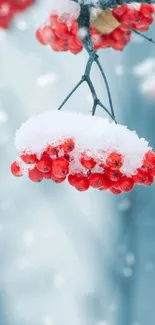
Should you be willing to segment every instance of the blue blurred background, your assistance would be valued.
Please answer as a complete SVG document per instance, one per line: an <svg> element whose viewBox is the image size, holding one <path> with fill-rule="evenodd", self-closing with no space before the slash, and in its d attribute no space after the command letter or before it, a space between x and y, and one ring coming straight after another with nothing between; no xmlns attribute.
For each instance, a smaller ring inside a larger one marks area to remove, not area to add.
<svg viewBox="0 0 155 325"><path fill-rule="evenodd" d="M56 185L45 181L38 185L25 178L17 179L12 176L9 167L18 154L14 144L14 136L17 128L32 115L49 110L55 110L83 74L88 54L84 52L76 56L69 53L55 53L47 47L41 46L35 39L37 20L43 4L38 0L37 4L25 13L17 17L9 31L0 33L0 148L1 152L0 169L0 325L146 325L155 325L155 223L155 185L148 188L136 187L131 193L115 197L111 194L90 190L85 193L77 192L66 184ZM100 50L100 59L109 82L118 121L137 131L138 135L146 138L155 149L154 127L155 123L155 49L154 45L134 35L130 44L121 53L111 50ZM88 88L84 84L65 106L64 110L75 110L89 113L91 106L91 99ZM106 91L96 67L94 67L92 76L98 92L104 103L108 106ZM155 30L155 24L148 32L153 37ZM97 115L104 115L99 109Z"/></svg>

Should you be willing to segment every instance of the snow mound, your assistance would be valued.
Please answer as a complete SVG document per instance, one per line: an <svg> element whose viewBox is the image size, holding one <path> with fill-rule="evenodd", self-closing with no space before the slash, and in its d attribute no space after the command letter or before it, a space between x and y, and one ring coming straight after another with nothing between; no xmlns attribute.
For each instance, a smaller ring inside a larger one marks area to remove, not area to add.
<svg viewBox="0 0 155 325"><path fill-rule="evenodd" d="M31 118L21 126L19 130L16 132L15 143L16 147L20 154L25 151L37 154L39 156L43 153L48 144L56 145L56 146L62 143L65 138L73 138L76 145L73 155L78 155L82 152L89 154L104 163L110 152L117 152L123 155L124 161L121 171L124 174L128 176L133 175L137 169L141 167L145 154L151 149L148 145L148 143L144 138L139 138L136 132L128 130L126 126L116 124L104 118L94 116L94 117L76 112L52 111L48 111L44 113Z"/></svg>

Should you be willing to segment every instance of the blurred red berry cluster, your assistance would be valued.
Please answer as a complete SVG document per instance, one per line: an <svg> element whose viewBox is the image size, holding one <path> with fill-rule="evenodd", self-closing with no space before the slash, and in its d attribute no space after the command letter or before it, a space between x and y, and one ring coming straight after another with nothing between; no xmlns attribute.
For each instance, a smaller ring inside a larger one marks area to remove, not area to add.
<svg viewBox="0 0 155 325"><path fill-rule="evenodd" d="M150 25L153 21L153 15L155 11L155 6L148 4L141 4L139 9L132 8L125 4L118 7L112 9L112 14L117 20L120 24L120 26L114 29L111 33L107 35L99 33L95 28L90 28L91 37L93 42L94 50L98 50L104 48L112 48L116 50L123 50L129 41L130 42L132 31L131 29L133 28L138 31L144 32L148 30ZM46 45L50 45L54 51L70 51L75 54L79 53L83 49L83 45L79 38L78 27L77 20L73 20L68 22L63 15L59 16L55 13L50 15L48 22L42 27L38 28L36 33L36 37L41 44Z"/></svg>
<svg viewBox="0 0 155 325"><path fill-rule="evenodd" d="M21 12L25 10L34 3L35 0L0 0L0 28L4 29L8 29L8 28L11 23L14 16Z"/></svg>
<svg viewBox="0 0 155 325"><path fill-rule="evenodd" d="M98 159L84 152L79 153L79 155L74 155L75 147L75 141L71 138L67 138L62 143L57 146L51 145L47 146L39 158L38 158L37 154L24 152L20 155L20 159L12 163L11 167L11 171L14 176L23 176L24 172L22 164L28 166L26 171L30 180L34 182L39 182L45 179L51 180L56 183L61 183L67 180L69 184L79 191L86 191L91 187L98 190L108 190L116 195L125 192L130 192L133 188L135 184L143 185L147 186L153 184L155 175L155 153L150 150L146 153L143 160L143 164L133 175L129 177L121 173L121 169L124 160L122 155L117 152L112 152L108 154L106 159L103 164L102 159ZM78 159L78 164L79 168L73 168L76 159Z"/></svg>

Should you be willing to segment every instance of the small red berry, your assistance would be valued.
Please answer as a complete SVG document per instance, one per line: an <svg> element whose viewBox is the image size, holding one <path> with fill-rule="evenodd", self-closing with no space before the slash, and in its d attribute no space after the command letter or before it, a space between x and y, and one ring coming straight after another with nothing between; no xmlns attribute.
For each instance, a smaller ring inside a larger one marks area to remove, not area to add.
<svg viewBox="0 0 155 325"><path fill-rule="evenodd" d="M49 156L45 155L44 154L38 162L37 162L36 166L39 171L44 172L42 173L49 172L52 168L52 160Z"/></svg>
<svg viewBox="0 0 155 325"><path fill-rule="evenodd" d="M89 186L89 182L88 179L84 176L80 176L76 178L75 185L74 185L77 190L82 192L83 191L89 190L88 189L90 185Z"/></svg>
<svg viewBox="0 0 155 325"><path fill-rule="evenodd" d="M35 154L28 154L24 153L19 157L27 164L32 164L37 162L37 158Z"/></svg>
<svg viewBox="0 0 155 325"><path fill-rule="evenodd" d="M88 169L92 169L96 164L95 160L91 157L87 156L86 154L82 154L80 160L81 163L83 167L87 168Z"/></svg>
<svg viewBox="0 0 155 325"><path fill-rule="evenodd" d="M134 186L134 182L132 178L124 177L123 176L119 182L119 187L122 192L128 192L132 190Z"/></svg>
<svg viewBox="0 0 155 325"><path fill-rule="evenodd" d="M148 170L148 171L151 176L155 177L155 167L152 168Z"/></svg>
<svg viewBox="0 0 155 325"><path fill-rule="evenodd" d="M70 30L73 35L77 35L78 31L78 24L76 20L73 20L72 22L71 29Z"/></svg>
<svg viewBox="0 0 155 325"><path fill-rule="evenodd" d="M43 45L46 45L46 41L44 39L43 30L40 28L38 28L36 32L36 37L39 42Z"/></svg>
<svg viewBox="0 0 155 325"><path fill-rule="evenodd" d="M145 155L145 157L143 163L143 167L148 168L148 169L151 168L155 167L155 154L154 152L150 150L151 151L148 151Z"/></svg>
<svg viewBox="0 0 155 325"><path fill-rule="evenodd" d="M140 7L140 11L144 17L148 17L154 13L154 7L151 5L146 3L142 3Z"/></svg>
<svg viewBox="0 0 155 325"><path fill-rule="evenodd" d="M44 179L51 179L51 171L47 172L44 172L43 175Z"/></svg>
<svg viewBox="0 0 155 325"><path fill-rule="evenodd" d="M112 181L109 179L104 175L104 179L102 179L102 187L98 189L102 190L106 190L109 189L112 185Z"/></svg>
<svg viewBox="0 0 155 325"><path fill-rule="evenodd" d="M107 167L108 167L114 170L118 170L122 167L123 163L123 158L121 154L114 152L113 152L110 154L109 155L106 160L106 163Z"/></svg>
<svg viewBox="0 0 155 325"><path fill-rule="evenodd" d="M148 179L146 183L144 184L147 186L148 186L152 185L154 181L154 177L150 174L148 175Z"/></svg>
<svg viewBox="0 0 155 325"><path fill-rule="evenodd" d="M65 140L63 144L61 145L61 149L65 150L64 151L64 153L68 153L74 150L75 146L74 140L71 138L66 140Z"/></svg>
<svg viewBox="0 0 155 325"><path fill-rule="evenodd" d="M64 23L58 23L55 28L55 34L58 38L67 39L69 37L69 33L67 25Z"/></svg>
<svg viewBox="0 0 155 325"><path fill-rule="evenodd" d="M61 183L65 181L66 177L66 176L59 178L61 177L56 177L51 171L51 178L53 182L57 183Z"/></svg>
<svg viewBox="0 0 155 325"><path fill-rule="evenodd" d="M90 186L92 186L94 188L98 189L104 186L105 180L105 178L103 174L99 173L92 173L89 177L89 182Z"/></svg>
<svg viewBox="0 0 155 325"><path fill-rule="evenodd" d="M16 161L12 163L10 169L11 167L11 172L14 176L18 177L23 176L23 174L20 167Z"/></svg>
<svg viewBox="0 0 155 325"><path fill-rule="evenodd" d="M76 180L76 174L71 174L69 175L68 176L68 181L71 186L75 186Z"/></svg>
<svg viewBox="0 0 155 325"><path fill-rule="evenodd" d="M142 169L138 169L137 172L137 173L135 176L134 174L132 178L135 183L145 185L147 183L148 179L148 174L149 176L148 172L147 172L141 168Z"/></svg>
<svg viewBox="0 0 155 325"><path fill-rule="evenodd" d="M58 22L58 18L59 18L57 14L51 14L49 18L50 20L50 22L53 28L54 27L56 26Z"/></svg>
<svg viewBox="0 0 155 325"><path fill-rule="evenodd" d="M39 171L35 166L31 171L30 169L28 173L28 177L29 177L31 181L36 182L41 182L43 178L43 173Z"/></svg>
<svg viewBox="0 0 155 325"><path fill-rule="evenodd" d="M119 20L120 18L121 20L122 15L126 13L128 8L127 5L128 4L123 4L123 5L113 8L112 12L114 17Z"/></svg>
<svg viewBox="0 0 155 325"><path fill-rule="evenodd" d="M111 36L112 36L114 40L118 41L123 38L124 33L119 27L115 29L114 30L111 34Z"/></svg>
<svg viewBox="0 0 155 325"><path fill-rule="evenodd" d="M109 191L115 195L118 195L122 193L123 192L119 189L114 187L111 187Z"/></svg>
<svg viewBox="0 0 155 325"><path fill-rule="evenodd" d="M69 173L69 162L63 157L58 157L60 158L56 158L53 162L52 167L52 171L53 173L56 177L61 178L65 176Z"/></svg>
<svg viewBox="0 0 155 325"><path fill-rule="evenodd" d="M56 146L48 145L45 150L44 153L48 155L57 155L58 153L58 147Z"/></svg>
<svg viewBox="0 0 155 325"><path fill-rule="evenodd" d="M50 44L50 43L54 38L55 36L53 31L51 27L49 26L45 26L42 30L43 39L45 44Z"/></svg>
<svg viewBox="0 0 155 325"><path fill-rule="evenodd" d="M115 182L119 180L122 174L121 173L119 170L115 170L107 169L105 172L105 174L110 180Z"/></svg>

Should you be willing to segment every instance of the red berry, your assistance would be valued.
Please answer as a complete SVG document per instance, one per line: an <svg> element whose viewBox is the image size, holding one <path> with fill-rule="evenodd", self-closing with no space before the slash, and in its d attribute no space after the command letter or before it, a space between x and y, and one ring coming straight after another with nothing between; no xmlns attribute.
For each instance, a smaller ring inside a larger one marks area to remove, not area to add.
<svg viewBox="0 0 155 325"><path fill-rule="evenodd" d="M103 187L105 182L105 178L103 174L99 173L92 173L89 177L89 183L91 187L92 185L92 187L97 189Z"/></svg>
<svg viewBox="0 0 155 325"><path fill-rule="evenodd" d="M52 160L49 156L45 155L44 154L38 162L37 162L36 166L39 171L44 172L42 173L49 172L52 168Z"/></svg>
<svg viewBox="0 0 155 325"><path fill-rule="evenodd" d="M35 2L33 1L35 0L9 0L12 5L13 5L16 10L21 11L25 10L26 9Z"/></svg>
<svg viewBox="0 0 155 325"><path fill-rule="evenodd" d="M68 175L68 181L71 186L75 186L76 182L78 178L84 176L84 175L80 173L75 173L77 174L72 174Z"/></svg>
<svg viewBox="0 0 155 325"><path fill-rule="evenodd" d="M35 166L32 170L29 170L28 175L28 176L30 179L31 180L34 182L41 182L43 178L43 173L39 171Z"/></svg>
<svg viewBox="0 0 155 325"><path fill-rule="evenodd" d="M104 175L104 179L102 179L102 187L98 189L102 190L106 190L109 189L112 185L112 181L109 179Z"/></svg>
<svg viewBox="0 0 155 325"><path fill-rule="evenodd" d="M10 1L1 1L0 4L0 27L6 29L8 28L10 24L15 13L15 11L13 7L9 2Z"/></svg>
<svg viewBox="0 0 155 325"><path fill-rule="evenodd" d="M67 51L68 49L68 44L67 40L60 39L56 37L55 38L55 39L50 42L50 45L54 51Z"/></svg>
<svg viewBox="0 0 155 325"><path fill-rule="evenodd" d="M89 186L90 186L89 183L88 179L84 176L80 176L76 178L75 187L78 191L84 191L88 190Z"/></svg>
<svg viewBox="0 0 155 325"><path fill-rule="evenodd" d="M56 158L53 162L52 167L52 171L55 176L59 178L61 178L65 176L69 173L69 163L65 158L61 157L60 158Z"/></svg>
<svg viewBox="0 0 155 325"><path fill-rule="evenodd" d="M128 192L132 190L134 186L134 182L132 178L124 177L123 176L119 182L119 187L122 192Z"/></svg>
<svg viewBox="0 0 155 325"><path fill-rule="evenodd" d="M151 5L146 3L142 3L140 7L140 11L144 17L148 17L154 13L154 7Z"/></svg>
<svg viewBox="0 0 155 325"><path fill-rule="evenodd" d="M143 163L143 167L148 168L148 169L151 168L155 167L155 154L154 152L150 150L151 151L148 151L145 155Z"/></svg>
<svg viewBox="0 0 155 325"><path fill-rule="evenodd" d="M147 186L148 186L152 185L154 181L154 177L150 174L148 175L148 179L146 183L144 184Z"/></svg>
<svg viewBox="0 0 155 325"><path fill-rule="evenodd" d="M122 167L123 163L123 159L122 155L115 152L113 152L110 154L109 155L106 160L106 163L107 167L108 167L114 170L118 170Z"/></svg>
<svg viewBox="0 0 155 325"><path fill-rule="evenodd" d="M106 48L111 47L113 39L112 40L111 34L107 35L102 35L101 49L102 48Z"/></svg>
<svg viewBox="0 0 155 325"><path fill-rule="evenodd" d="M86 155L87 154L82 154L80 160L81 163L83 167L87 168L88 169L92 169L96 164L96 163L93 158Z"/></svg>
<svg viewBox="0 0 155 325"><path fill-rule="evenodd" d="M67 39L69 37L69 33L67 25L64 23L58 23L55 28L55 34L58 38Z"/></svg>
<svg viewBox="0 0 155 325"><path fill-rule="evenodd" d="M152 168L148 170L149 174L150 175L154 177L155 177L155 167Z"/></svg>
<svg viewBox="0 0 155 325"><path fill-rule="evenodd" d="M69 50L74 53L78 53L83 49L83 45L81 41L76 38L78 37L74 36L70 36L68 40L68 42Z"/></svg>
<svg viewBox="0 0 155 325"><path fill-rule="evenodd" d="M134 174L132 178L135 183L145 185L147 183L148 179L148 175L149 175L147 171L146 173L146 171L142 169L138 169L137 172L137 173L135 176Z"/></svg>
<svg viewBox="0 0 155 325"><path fill-rule="evenodd" d="M119 20L121 20L119 19L123 16L122 15L126 13L128 8L127 5L128 4L123 4L123 5L113 8L112 12L114 17Z"/></svg>
<svg viewBox="0 0 155 325"><path fill-rule="evenodd" d="M117 51L122 51L123 50L125 46L125 43L122 39L121 41L113 42L111 46L113 46L111 47Z"/></svg>
<svg viewBox="0 0 155 325"><path fill-rule="evenodd" d="M113 39L117 41L123 38L124 33L119 27L115 29L111 34L111 35L113 38Z"/></svg>
<svg viewBox="0 0 155 325"><path fill-rule="evenodd" d="M75 186L76 179L76 175L74 175L70 174L69 176L68 174L68 181L71 186Z"/></svg>
<svg viewBox="0 0 155 325"><path fill-rule="evenodd" d="M122 191L121 190L117 188L112 187L108 190L115 195L118 195L122 193Z"/></svg>
<svg viewBox="0 0 155 325"><path fill-rule="evenodd" d="M51 14L49 18L50 20L51 25L54 27L56 26L58 22L58 18L59 18L57 14Z"/></svg>
<svg viewBox="0 0 155 325"><path fill-rule="evenodd" d="M36 37L39 42L43 45L46 45L46 43L44 39L43 31L40 27L39 29L37 29L36 33Z"/></svg>
<svg viewBox="0 0 155 325"><path fill-rule="evenodd" d="M53 182L57 183L61 183L65 181L66 177L66 176L59 178L61 177L56 177L51 171L51 178Z"/></svg>
<svg viewBox="0 0 155 325"><path fill-rule="evenodd" d="M131 23L136 21L136 19L135 10L131 8L128 7L128 9L126 13L122 15L124 16L121 17L121 22L126 23L132 24Z"/></svg>
<svg viewBox="0 0 155 325"><path fill-rule="evenodd" d="M68 153L74 150L75 146L74 140L72 138L65 140L65 142L61 145L61 149L63 149L64 153Z"/></svg>
<svg viewBox="0 0 155 325"><path fill-rule="evenodd" d="M55 36L53 31L51 27L49 26L45 26L42 30L42 32L44 44L50 44L51 41L54 40Z"/></svg>
<svg viewBox="0 0 155 325"><path fill-rule="evenodd" d="M28 154L24 153L19 157L27 164L32 164L37 162L37 158L35 154Z"/></svg>
<svg viewBox="0 0 155 325"><path fill-rule="evenodd" d="M51 171L47 172L44 172L43 174L43 178L46 179L51 179Z"/></svg>
<svg viewBox="0 0 155 325"><path fill-rule="evenodd" d="M72 22L71 29L70 30L73 35L77 35L78 31L78 24L76 20L73 20Z"/></svg>
<svg viewBox="0 0 155 325"><path fill-rule="evenodd" d="M119 28L121 30L124 32L127 32L129 30L129 26L128 23L124 23L120 25Z"/></svg>
<svg viewBox="0 0 155 325"><path fill-rule="evenodd" d="M119 170L115 170L107 169L105 173L105 174L110 180L115 182L119 180L122 174L121 173Z"/></svg>
<svg viewBox="0 0 155 325"><path fill-rule="evenodd" d="M58 153L58 147L50 145L48 145L45 150L44 153L46 153L48 155L57 155Z"/></svg>
<svg viewBox="0 0 155 325"><path fill-rule="evenodd" d="M11 172L14 176L18 177L23 176L23 174L20 167L16 161L12 163L11 166Z"/></svg>

